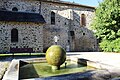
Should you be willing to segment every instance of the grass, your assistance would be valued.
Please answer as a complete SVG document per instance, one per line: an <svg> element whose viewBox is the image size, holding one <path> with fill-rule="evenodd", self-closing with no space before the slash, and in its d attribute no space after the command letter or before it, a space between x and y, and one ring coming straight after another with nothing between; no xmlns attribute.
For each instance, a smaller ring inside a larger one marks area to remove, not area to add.
<svg viewBox="0 0 120 80"><path fill-rule="evenodd" d="M45 56L45 53L16 53L12 54L14 53L5 54L1 53L3 54L0 54L0 57L5 57L18 56L41 56L41 57Z"/></svg>

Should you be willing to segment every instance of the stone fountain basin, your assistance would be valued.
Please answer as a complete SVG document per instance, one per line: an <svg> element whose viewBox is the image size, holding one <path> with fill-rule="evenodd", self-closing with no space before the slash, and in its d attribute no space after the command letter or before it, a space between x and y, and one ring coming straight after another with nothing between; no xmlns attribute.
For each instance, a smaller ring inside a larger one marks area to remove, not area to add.
<svg viewBox="0 0 120 80"><path fill-rule="evenodd" d="M118 77L120 76L120 69L117 67L104 63L100 62L102 63L99 62L99 63L93 60L88 59L83 57L79 57L73 56L75 57L69 56L71 57L67 57L67 58L77 62L81 64L88 65L86 66L91 66L99 69L95 70L89 71L84 72L69 74L57 76L43 78L39 78L25 79L22 80L69 80L67 79L72 80L78 79L81 80L85 79L83 80L106 80ZM20 67L26 64L28 63L26 62L35 62L44 61L45 59L46 58L41 58L37 59L37 58L35 59L22 59L20 60L16 59L12 60L12 61L2 80L19 80L20 76L19 75L20 71Z"/></svg>

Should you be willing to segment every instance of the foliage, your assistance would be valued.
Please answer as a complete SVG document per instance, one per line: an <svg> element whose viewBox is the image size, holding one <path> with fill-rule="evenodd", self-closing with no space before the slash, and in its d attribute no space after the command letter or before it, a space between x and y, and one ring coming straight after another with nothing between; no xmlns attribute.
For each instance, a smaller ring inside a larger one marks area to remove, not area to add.
<svg viewBox="0 0 120 80"><path fill-rule="evenodd" d="M118 38L118 39L110 41L111 40L105 40L100 43L100 45L101 49L107 52L120 52L120 38Z"/></svg>
<svg viewBox="0 0 120 80"><path fill-rule="evenodd" d="M16 56L14 57L20 56L24 56L22 57L27 56L45 56L45 54L43 53L13 53L15 54L11 53L6 54L8 53L0 53L0 57L9 57Z"/></svg>
<svg viewBox="0 0 120 80"><path fill-rule="evenodd" d="M96 37L100 40L100 47L101 47L103 51L111 51L109 52L113 51L118 52L118 51L120 52L118 47L119 47L118 43L120 43L119 41L120 41L119 37L120 39L120 0L103 0L103 1L96 10L95 16L94 20L92 24L92 28L95 32ZM113 43L115 43L116 44L114 48ZM116 50L117 49L119 50Z"/></svg>

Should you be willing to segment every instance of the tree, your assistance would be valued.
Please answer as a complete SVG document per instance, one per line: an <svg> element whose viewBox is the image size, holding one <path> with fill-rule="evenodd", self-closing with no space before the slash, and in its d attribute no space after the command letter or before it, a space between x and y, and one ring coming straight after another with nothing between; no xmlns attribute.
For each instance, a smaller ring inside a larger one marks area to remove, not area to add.
<svg viewBox="0 0 120 80"><path fill-rule="evenodd" d="M101 2L99 6L99 7L96 8L95 17L91 26L92 28L95 32L95 34L98 40L99 39L100 41L100 47L103 51L116 52L120 52L120 43L119 45L120 41L120 0L103 0L102 4Z"/></svg>

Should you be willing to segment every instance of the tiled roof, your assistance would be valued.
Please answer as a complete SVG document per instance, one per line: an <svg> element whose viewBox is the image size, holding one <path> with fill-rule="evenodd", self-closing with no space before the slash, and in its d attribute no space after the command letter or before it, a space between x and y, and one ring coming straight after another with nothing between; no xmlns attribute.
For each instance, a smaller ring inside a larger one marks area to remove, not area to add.
<svg viewBox="0 0 120 80"><path fill-rule="evenodd" d="M38 13L30 13L22 12L8 11L0 11L0 21L10 21L23 22L32 22L45 23L45 21L43 17L43 16Z"/></svg>

